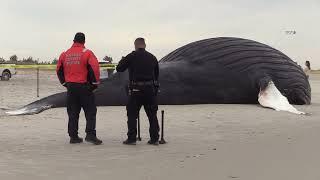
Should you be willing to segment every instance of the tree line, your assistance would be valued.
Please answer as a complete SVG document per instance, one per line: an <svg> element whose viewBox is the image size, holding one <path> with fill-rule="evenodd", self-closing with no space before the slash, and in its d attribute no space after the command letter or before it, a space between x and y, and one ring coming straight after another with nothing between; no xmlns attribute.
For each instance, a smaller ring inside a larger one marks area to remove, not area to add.
<svg viewBox="0 0 320 180"><path fill-rule="evenodd" d="M14 55L10 56L7 60L1 57L0 58L0 63L11 64L23 65L34 64L47 64L45 65L55 64L57 63L57 59L56 58L51 61L39 61L39 59L35 59L32 57L31 56L26 58L19 59L17 55Z"/></svg>

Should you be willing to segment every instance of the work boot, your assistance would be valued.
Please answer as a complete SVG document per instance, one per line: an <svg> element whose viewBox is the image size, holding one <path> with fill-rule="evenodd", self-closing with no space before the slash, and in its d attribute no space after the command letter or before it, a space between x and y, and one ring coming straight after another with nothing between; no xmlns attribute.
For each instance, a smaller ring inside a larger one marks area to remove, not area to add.
<svg viewBox="0 0 320 180"><path fill-rule="evenodd" d="M102 144L102 141L99 139L94 135L87 135L85 139L86 141L91 143L95 145L99 145Z"/></svg>
<svg viewBox="0 0 320 180"><path fill-rule="evenodd" d="M83 139L78 136L76 137L70 137L70 144L76 144L84 142L83 141Z"/></svg>
<svg viewBox="0 0 320 180"><path fill-rule="evenodd" d="M149 140L148 143L150 145L157 145L155 146L159 145L159 141L157 140Z"/></svg>
<svg viewBox="0 0 320 180"><path fill-rule="evenodd" d="M128 139L124 141L123 140L123 144L128 145L136 145L136 140L132 140Z"/></svg>

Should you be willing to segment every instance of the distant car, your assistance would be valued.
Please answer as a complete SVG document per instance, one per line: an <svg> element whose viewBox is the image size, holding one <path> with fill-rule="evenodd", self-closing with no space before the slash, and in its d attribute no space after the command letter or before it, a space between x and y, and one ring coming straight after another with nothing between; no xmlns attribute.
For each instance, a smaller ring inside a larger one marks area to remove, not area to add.
<svg viewBox="0 0 320 180"><path fill-rule="evenodd" d="M0 64L0 78L2 81L6 81L11 80L9 79L13 76L12 75L16 74L16 71L15 64Z"/></svg>
<svg viewBox="0 0 320 180"><path fill-rule="evenodd" d="M116 66L114 66L116 65L109 62L99 62L101 75L101 79L104 79L110 77L112 73L113 73Z"/></svg>

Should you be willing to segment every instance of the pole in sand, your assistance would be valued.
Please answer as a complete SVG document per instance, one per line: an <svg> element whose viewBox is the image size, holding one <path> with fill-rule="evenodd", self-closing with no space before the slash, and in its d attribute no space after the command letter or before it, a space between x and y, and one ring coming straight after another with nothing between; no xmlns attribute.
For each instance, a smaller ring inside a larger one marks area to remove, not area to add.
<svg viewBox="0 0 320 180"><path fill-rule="evenodd" d="M137 141L141 141L142 140L140 134L140 115L139 113L137 120L137 135L138 133Z"/></svg>
<svg viewBox="0 0 320 180"><path fill-rule="evenodd" d="M37 65L37 97L39 97L39 68Z"/></svg>
<svg viewBox="0 0 320 180"><path fill-rule="evenodd" d="M161 138L159 142L159 144L166 144L166 141L164 139L164 110L162 110L161 113Z"/></svg>

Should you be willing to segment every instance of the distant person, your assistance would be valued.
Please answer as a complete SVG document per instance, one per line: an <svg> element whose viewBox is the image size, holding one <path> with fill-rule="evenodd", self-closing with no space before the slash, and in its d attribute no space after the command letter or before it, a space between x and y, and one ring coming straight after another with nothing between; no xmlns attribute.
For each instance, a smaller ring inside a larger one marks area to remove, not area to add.
<svg viewBox="0 0 320 180"><path fill-rule="evenodd" d="M85 48L85 35L82 33L77 33L74 38L72 47L65 52L61 54L57 64L57 74L61 84L67 88L67 110L69 118L68 127L68 131L70 138L70 144L82 143L83 139L78 136L78 130L79 114L82 107L85 113L86 121L86 136L85 140L92 143L96 145L101 145L102 141L96 137L96 117L97 109L95 103L95 97L93 91L97 88L100 81L100 75L99 64L97 59L93 52Z"/></svg>
<svg viewBox="0 0 320 180"><path fill-rule="evenodd" d="M310 61L306 61L305 64L305 66L304 71L308 79L309 79L310 74L311 72L311 68Z"/></svg>
<svg viewBox="0 0 320 180"><path fill-rule="evenodd" d="M149 130L150 136L150 140L147 142L152 145L158 145L159 135L159 125L157 117L158 104L157 103L158 82L159 72L159 67L158 62L155 56L145 50L146 46L144 38L137 38L134 43L135 47L135 51L129 54L125 57L121 59L116 69L119 72L124 72L127 68L129 71L129 97L127 105L127 113L128 119L127 123L128 127L127 140L123 142L123 144L130 145L136 145L137 127L137 120L140 110L143 104L146 113L148 117L150 125Z"/></svg>

